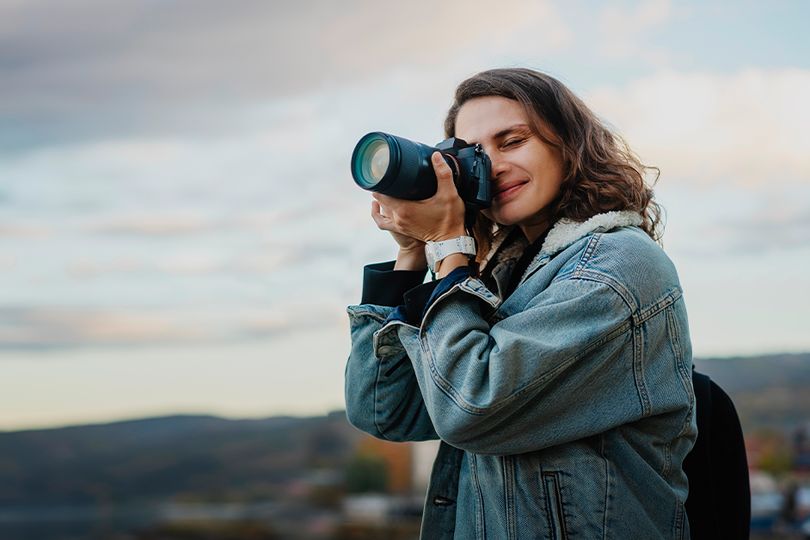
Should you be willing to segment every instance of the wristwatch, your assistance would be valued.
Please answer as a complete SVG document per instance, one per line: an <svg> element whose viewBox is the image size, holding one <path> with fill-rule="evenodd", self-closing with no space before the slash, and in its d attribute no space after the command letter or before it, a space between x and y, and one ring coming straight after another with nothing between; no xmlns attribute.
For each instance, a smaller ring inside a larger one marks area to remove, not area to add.
<svg viewBox="0 0 810 540"><path fill-rule="evenodd" d="M427 241L425 245L425 250L428 266L431 272L435 274L437 270L438 263L445 258L454 253L461 253L475 257L476 252L475 241L473 237L469 236L461 236L438 242Z"/></svg>

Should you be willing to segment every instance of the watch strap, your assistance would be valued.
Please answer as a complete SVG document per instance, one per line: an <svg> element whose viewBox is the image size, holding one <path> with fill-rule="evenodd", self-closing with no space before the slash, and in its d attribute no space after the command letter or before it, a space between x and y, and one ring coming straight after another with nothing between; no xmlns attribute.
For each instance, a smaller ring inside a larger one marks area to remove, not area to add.
<svg viewBox="0 0 810 540"><path fill-rule="evenodd" d="M476 253L475 239L470 236L459 236L459 237L437 242L428 241L425 246L426 258L431 272L435 273L439 262L448 256L455 253L462 253L473 257Z"/></svg>

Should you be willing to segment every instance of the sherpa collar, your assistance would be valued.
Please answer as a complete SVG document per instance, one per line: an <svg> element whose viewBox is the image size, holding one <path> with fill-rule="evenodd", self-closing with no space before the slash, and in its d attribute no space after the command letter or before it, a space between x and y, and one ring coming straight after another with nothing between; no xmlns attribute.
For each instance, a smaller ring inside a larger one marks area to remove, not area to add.
<svg viewBox="0 0 810 540"><path fill-rule="evenodd" d="M632 211L611 211L593 216L584 222L580 222L564 218L555 223L548 233L539 254L553 255L563 250L581 238L590 233L598 230L602 232L625 226L639 226L643 221L642 215ZM491 247L487 255L482 262L482 267L486 266L509 234L505 232ZM514 247L522 252L524 245ZM515 255L519 257L519 252Z"/></svg>
<svg viewBox="0 0 810 540"><path fill-rule="evenodd" d="M559 220L552 228L547 235L540 252L544 254L552 255L561 251L589 233L596 231L603 232L626 226L638 226L642 224L643 220L642 216L636 212L630 211L611 211L596 215L583 222L579 222L565 218Z"/></svg>

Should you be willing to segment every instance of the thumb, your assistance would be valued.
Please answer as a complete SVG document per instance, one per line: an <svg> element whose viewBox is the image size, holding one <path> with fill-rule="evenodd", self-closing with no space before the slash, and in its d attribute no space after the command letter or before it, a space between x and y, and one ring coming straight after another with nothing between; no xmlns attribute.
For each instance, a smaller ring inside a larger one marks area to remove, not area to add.
<svg viewBox="0 0 810 540"><path fill-rule="evenodd" d="M456 189L453 179L453 176L451 168L446 162L440 152L434 152L431 157L432 163L437 180L437 192L446 191L452 189L455 193Z"/></svg>

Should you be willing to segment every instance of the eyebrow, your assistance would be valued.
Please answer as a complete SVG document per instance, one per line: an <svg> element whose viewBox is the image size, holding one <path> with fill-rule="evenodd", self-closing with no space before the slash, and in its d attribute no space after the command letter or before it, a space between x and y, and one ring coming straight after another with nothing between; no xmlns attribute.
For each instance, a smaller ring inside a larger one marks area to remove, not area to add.
<svg viewBox="0 0 810 540"><path fill-rule="evenodd" d="M517 131L531 131L530 127L526 124L516 124L514 125L499 131L493 135L492 139L500 139L505 137Z"/></svg>

